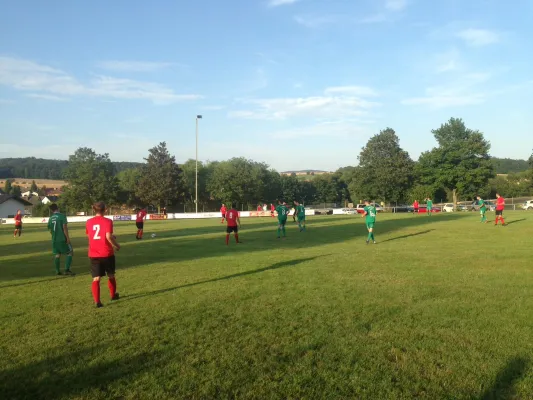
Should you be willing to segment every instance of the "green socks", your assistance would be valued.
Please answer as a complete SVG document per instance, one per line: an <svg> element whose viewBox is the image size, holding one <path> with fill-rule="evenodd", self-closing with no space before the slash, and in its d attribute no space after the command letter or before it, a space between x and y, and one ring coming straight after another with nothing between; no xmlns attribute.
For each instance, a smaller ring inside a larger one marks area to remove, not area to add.
<svg viewBox="0 0 533 400"><path fill-rule="evenodd" d="M66 271L70 271L71 263L72 265L72 260L73 256L71 255L67 255L66 258L66 262L65 269Z"/></svg>
<svg viewBox="0 0 533 400"><path fill-rule="evenodd" d="M59 273L60 271L60 258L58 257L54 257L54 262L56 273Z"/></svg>
<svg viewBox="0 0 533 400"><path fill-rule="evenodd" d="M281 235L281 230L278 226L277 233L277 234L278 239Z"/></svg>
<svg viewBox="0 0 533 400"><path fill-rule="evenodd" d="M368 234L367 241L373 240L372 239L373 234L371 232L370 231Z"/></svg>
<svg viewBox="0 0 533 400"><path fill-rule="evenodd" d="M286 229L284 225L282 228L283 237L287 236L286 235Z"/></svg>

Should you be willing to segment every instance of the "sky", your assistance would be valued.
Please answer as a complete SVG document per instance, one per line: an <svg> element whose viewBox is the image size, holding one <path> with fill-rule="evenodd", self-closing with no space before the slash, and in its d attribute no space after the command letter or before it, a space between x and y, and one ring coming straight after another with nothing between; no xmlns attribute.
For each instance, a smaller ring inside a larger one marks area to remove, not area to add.
<svg viewBox="0 0 533 400"><path fill-rule="evenodd" d="M402 147L416 160L421 153L437 145L431 132L452 117L461 117L469 128L482 131L492 146L492 156L527 159L533 148L533 0L313 0L166 0L18 1L0 0L0 157L36 157L66 159L79 147L89 147L118 161L142 161L150 148L164 140L179 163L195 156L196 115L204 116L199 122L199 160L210 161L241 157L265 162L278 170L323 169L331 171L343 166L356 165L359 152L370 137L389 126L397 132Z"/></svg>

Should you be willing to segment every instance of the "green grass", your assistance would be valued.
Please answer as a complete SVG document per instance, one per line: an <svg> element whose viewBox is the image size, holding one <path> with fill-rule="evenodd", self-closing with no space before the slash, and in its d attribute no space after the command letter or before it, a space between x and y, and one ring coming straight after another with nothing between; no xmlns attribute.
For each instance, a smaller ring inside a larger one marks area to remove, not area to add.
<svg viewBox="0 0 533 400"><path fill-rule="evenodd" d="M117 283L122 299L111 305L105 279L102 285L103 309L93 308L83 225L71 224L77 276L55 278L46 227L26 225L22 238L13 240L11 228L0 228L0 397L4 399L189 399L227 398L254 399L352 399L533 399L533 283L532 264L533 212L507 212L507 228L480 224L477 215L467 213L427 216L381 215L376 226L377 245L365 245L366 231L361 218L324 216L308 219L308 232L300 233L290 222L287 241L277 241L272 220L243 220L242 245L225 247L220 221L147 221L145 241L134 240L135 223L116 223L116 232L123 247L117 256Z"/></svg>

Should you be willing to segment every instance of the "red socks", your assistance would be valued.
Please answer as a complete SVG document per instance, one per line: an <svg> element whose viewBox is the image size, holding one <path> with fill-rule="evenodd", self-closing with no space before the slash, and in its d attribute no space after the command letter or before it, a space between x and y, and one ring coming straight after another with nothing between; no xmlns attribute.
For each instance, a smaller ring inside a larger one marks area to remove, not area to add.
<svg viewBox="0 0 533 400"><path fill-rule="evenodd" d="M238 234L235 234L235 239L236 243L239 243L239 239Z"/></svg>
<svg viewBox="0 0 533 400"><path fill-rule="evenodd" d="M93 281L92 284L92 293L95 304L101 303L100 302L100 282L98 281Z"/></svg>
<svg viewBox="0 0 533 400"><path fill-rule="evenodd" d="M229 245L229 240L230 236L228 233L226 236L226 245Z"/></svg>
<svg viewBox="0 0 533 400"><path fill-rule="evenodd" d="M116 281L115 277L113 277L108 279L108 285L110 293L111 298L114 298L116 291Z"/></svg>

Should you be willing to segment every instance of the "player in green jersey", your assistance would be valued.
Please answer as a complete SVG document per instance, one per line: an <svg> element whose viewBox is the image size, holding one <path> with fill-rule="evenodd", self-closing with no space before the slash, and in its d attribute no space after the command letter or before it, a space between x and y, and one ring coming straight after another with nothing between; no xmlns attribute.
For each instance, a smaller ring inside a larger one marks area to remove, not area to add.
<svg viewBox="0 0 533 400"><path fill-rule="evenodd" d="M284 239L286 236L286 224L289 213L289 210L287 206L280 200L279 199L277 208L276 209L278 220L278 224L277 235L278 239L280 238L282 233Z"/></svg>
<svg viewBox="0 0 533 400"><path fill-rule="evenodd" d="M365 204L364 211L363 215L361 216L365 218L366 225L368 232L368 236L366 241L367 245L372 240L374 244L376 243L373 231L376 219L376 215L377 213L376 208L372 205L370 205L370 201L367 200L363 203Z"/></svg>
<svg viewBox="0 0 533 400"><path fill-rule="evenodd" d="M300 232L305 231L306 229L305 209L306 208L297 201L294 201L295 209L295 215L298 221L298 225Z"/></svg>
<svg viewBox="0 0 533 400"><path fill-rule="evenodd" d="M427 215L431 216L432 212L433 205L433 201L429 198L427 198L426 201L427 209L426 207Z"/></svg>
<svg viewBox="0 0 533 400"><path fill-rule="evenodd" d="M65 274L70 275L74 275L70 270L72 262L73 252L67 226L67 219L65 215L59 212L59 207L55 204L53 204L49 207L52 214L48 222L48 229L51 233L52 237L52 246L54 257L55 270L57 275L61 275L60 268L60 259L61 255L66 255Z"/></svg>
<svg viewBox="0 0 533 400"><path fill-rule="evenodd" d="M477 196L477 205L480 206L481 223L487 223L486 213L487 209L486 206L486 202L479 196Z"/></svg>

